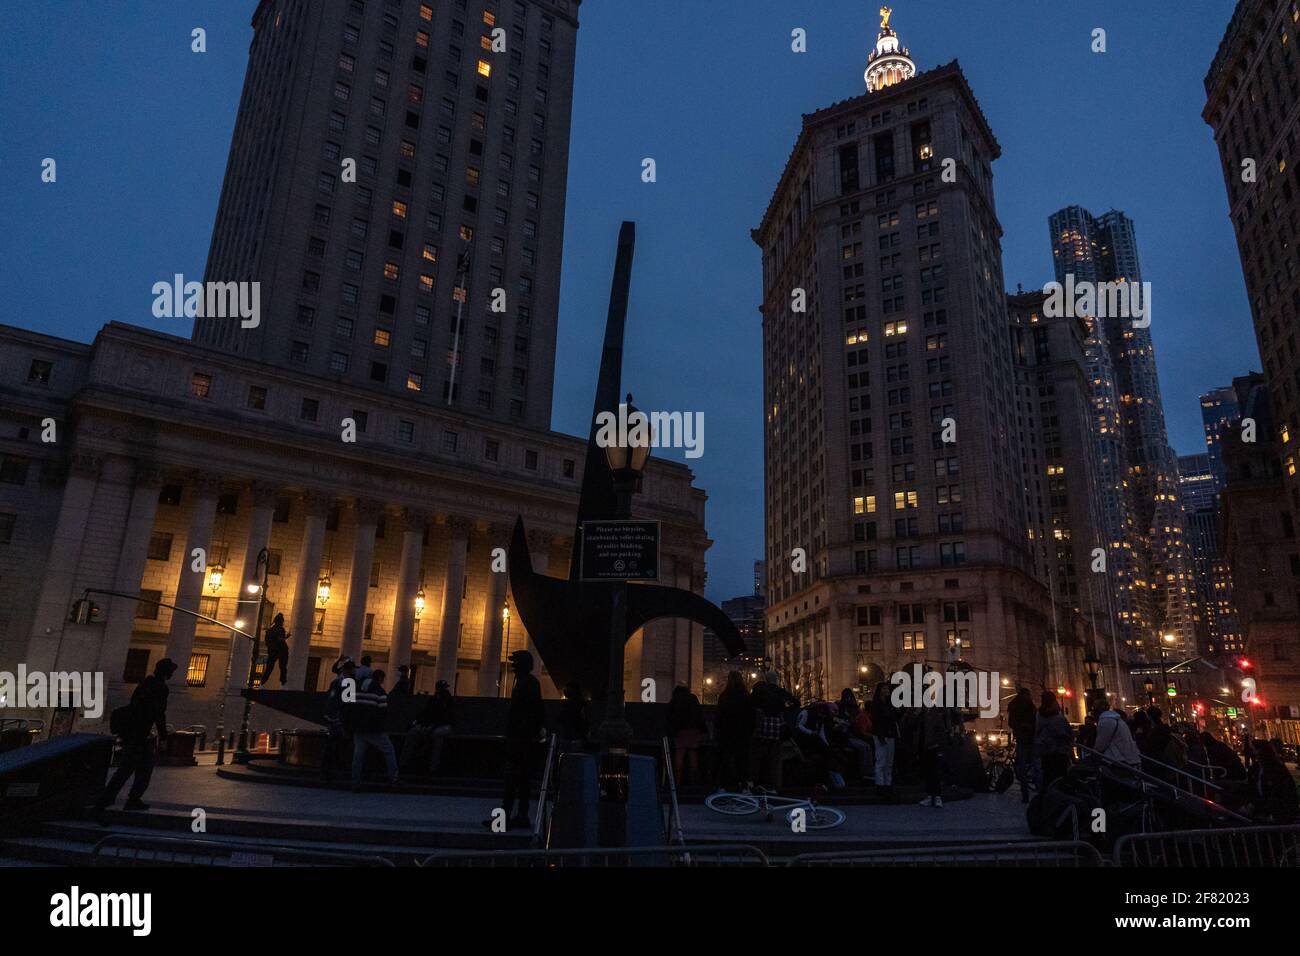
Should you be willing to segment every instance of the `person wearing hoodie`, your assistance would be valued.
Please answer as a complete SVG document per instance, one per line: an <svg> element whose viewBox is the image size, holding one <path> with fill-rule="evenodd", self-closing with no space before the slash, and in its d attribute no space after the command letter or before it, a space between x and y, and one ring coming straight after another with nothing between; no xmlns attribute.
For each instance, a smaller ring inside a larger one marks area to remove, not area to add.
<svg viewBox="0 0 1300 956"><path fill-rule="evenodd" d="M1099 705L1099 709L1095 750L1104 757L1135 769L1141 769L1141 754L1122 710L1113 705Z"/></svg>
<svg viewBox="0 0 1300 956"><path fill-rule="evenodd" d="M545 726L545 714L540 683L533 674L534 658L528 650L517 650L510 655L509 662L515 681L510 700L505 732L506 770L502 803L508 829L526 829L530 827L528 812L532 774L539 740ZM495 822L490 816L482 824L490 830Z"/></svg>

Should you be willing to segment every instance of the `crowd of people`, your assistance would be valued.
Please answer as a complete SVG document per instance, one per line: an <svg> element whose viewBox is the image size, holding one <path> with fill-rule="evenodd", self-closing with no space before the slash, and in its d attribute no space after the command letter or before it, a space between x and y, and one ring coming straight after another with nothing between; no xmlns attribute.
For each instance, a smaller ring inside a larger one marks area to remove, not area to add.
<svg viewBox="0 0 1300 956"><path fill-rule="evenodd" d="M1021 688L1007 707L1007 719L1016 744L1015 770L1023 800L1028 801L1031 790L1045 790L1068 773L1077 748L1083 759L1126 766L1196 793L1200 780L1216 785L1216 800L1263 823L1290 824L1300 821L1300 801L1295 780L1283 762L1283 741L1242 738L1239 754L1228 742L1190 724L1171 725L1158 706L1126 712L1120 704L1099 699L1076 731L1063 716L1055 694L1045 690L1037 706L1029 689Z"/></svg>
<svg viewBox="0 0 1300 956"><path fill-rule="evenodd" d="M698 698L685 686L676 687L665 711L664 734L670 743L675 778L680 785L712 785L716 790L777 793L786 788L787 764L797 767L799 787L845 788L849 778L874 789L881 801L898 802L893 773L899 761L916 769L924 785L923 806L943 807L942 784L962 764L982 773L980 758L958 712L940 707L897 707L893 701L893 686L883 681L862 701L847 687L836 701L798 701L771 670L760 673L751 688L739 671L730 672L710 723ZM1120 705L1099 699L1078 729L1070 724L1055 693L1044 690L1037 703L1028 688L1020 688L1007 707L1007 723L1016 743L1014 769L1023 801L1066 777L1076 756L1123 765L1186 788L1198 778L1216 784L1231 807L1263 823L1290 824L1300 820L1296 783L1284 762L1282 741L1243 739L1239 753L1229 743L1191 725L1171 726L1157 706L1126 713ZM325 704L326 737L320 772L329 781L351 738L351 787L360 789L368 751L378 752L390 787L403 775L434 775L440 770L445 742L455 728L455 697L447 681L441 681L399 735L400 753L394 745L388 702L413 693L410 669L402 666L391 692L385 688L386 675L365 655L359 663L346 656L335 662ZM514 678L505 728L507 754L503 803L509 827L527 826L531 781L542 759L538 747L548 728L532 654L523 649L512 654L508 663ZM130 704L114 714L114 731L124 745L120 765L95 806L100 814L113 803L127 780L134 777L126 809L148 809L142 798L153 770L154 730L160 743L166 736L167 683L177 666L164 659L137 689ZM590 748L589 704L576 681L565 686L556 732L562 753ZM715 758L706 780L699 755L708 746ZM264 676L269 678L273 662L283 666L279 646L271 648Z"/></svg>

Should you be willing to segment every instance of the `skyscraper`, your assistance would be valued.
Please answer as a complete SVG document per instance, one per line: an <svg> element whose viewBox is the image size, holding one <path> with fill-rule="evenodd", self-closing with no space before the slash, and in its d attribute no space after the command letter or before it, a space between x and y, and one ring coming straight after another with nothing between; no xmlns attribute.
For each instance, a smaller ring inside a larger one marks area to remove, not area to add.
<svg viewBox="0 0 1300 956"><path fill-rule="evenodd" d="M1300 41L1300 0L1240 0L1204 82L1208 99L1202 117L1212 127L1221 158L1229 202L1229 215L1235 230L1260 353L1278 428L1284 483L1292 512L1300 512L1300 458L1296 446L1300 417L1300 352L1296 340L1300 311L1300 245L1297 241L1297 219L1300 215L1300 122L1300 71L1296 63L1296 46Z"/></svg>
<svg viewBox="0 0 1300 956"><path fill-rule="evenodd" d="M1240 418L1235 392L1230 388L1216 388L1202 395L1200 401L1208 459L1208 467L1215 480L1216 491L1221 491L1226 481L1226 469L1223 462L1221 432Z"/></svg>
<svg viewBox="0 0 1300 956"><path fill-rule="evenodd" d="M544 428L550 423L578 0L457 0L437 2L261 0L253 16L254 37L206 269L207 281L260 281L262 324L246 330L230 319L199 317L193 329L196 341L247 357L484 416Z"/></svg>
<svg viewBox="0 0 1300 956"><path fill-rule="evenodd" d="M825 694L857 681L862 673L882 675L911 661L963 659L1031 685L1049 680L1045 646L1053 631L1049 595L1036 578L1029 542L1000 246L990 166L1001 151L957 62L918 73L886 16L867 65L867 92L804 116L797 142L754 240L762 248L768 646L778 672L811 675L799 693Z"/></svg>
<svg viewBox="0 0 1300 956"><path fill-rule="evenodd" d="M1108 521L1108 572L1112 575L1121 640L1140 656L1150 657L1166 634L1174 637L1166 646L1188 653L1196 646L1196 609L1194 580L1179 496L1177 460L1168 443L1150 330L1132 318L1112 315L1089 319L1088 360L1092 380L1101 492ZM1067 285L1072 275L1074 284L1141 283L1134 225L1126 215L1114 209L1097 218L1077 205L1053 213L1049 221L1057 282Z"/></svg>
<svg viewBox="0 0 1300 956"><path fill-rule="evenodd" d="M1235 653L1242 650L1242 639L1233 602L1231 570L1222 551L1219 495L1222 488L1214 472L1210 454L1179 456L1179 480L1192 554L1205 654L1212 656Z"/></svg>

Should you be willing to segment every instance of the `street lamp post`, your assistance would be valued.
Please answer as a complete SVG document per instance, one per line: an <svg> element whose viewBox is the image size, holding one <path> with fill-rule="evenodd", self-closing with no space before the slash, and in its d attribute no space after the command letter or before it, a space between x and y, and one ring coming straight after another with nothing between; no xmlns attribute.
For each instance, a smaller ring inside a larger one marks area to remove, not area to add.
<svg viewBox="0 0 1300 956"><path fill-rule="evenodd" d="M502 614L505 630L505 655L507 661L510 657L510 628L511 616L508 595L504 601L502 608ZM504 696L506 681L498 677L498 697Z"/></svg>
<svg viewBox="0 0 1300 956"><path fill-rule="evenodd" d="M625 799L629 766L628 756L631 734L625 711L623 674L627 619L627 582L621 580L613 583L605 715L599 730L600 754L599 778L603 795L610 797L604 828L604 846L622 846L626 837ZM604 449L613 480L616 502L616 519L630 519L632 496L639 492L650 449L648 433L644 443L634 443L629 435L623 435ZM628 394L626 419L630 424L639 413L635 410Z"/></svg>
<svg viewBox="0 0 1300 956"><path fill-rule="evenodd" d="M260 573L260 580L256 582L258 593L258 604L252 638L247 688L250 693L254 688L258 654L264 614L269 570L269 550L264 546L257 556L254 574L255 579ZM247 764L250 758L248 745L251 704L251 696L245 696L245 700L237 748L232 759L235 764ZM298 638L310 640L309 635Z"/></svg>
<svg viewBox="0 0 1300 956"><path fill-rule="evenodd" d="M1100 693L1098 682L1102 662L1090 647L1082 662L1086 675L1089 681L1089 687L1086 694L1087 702L1087 710L1091 712Z"/></svg>

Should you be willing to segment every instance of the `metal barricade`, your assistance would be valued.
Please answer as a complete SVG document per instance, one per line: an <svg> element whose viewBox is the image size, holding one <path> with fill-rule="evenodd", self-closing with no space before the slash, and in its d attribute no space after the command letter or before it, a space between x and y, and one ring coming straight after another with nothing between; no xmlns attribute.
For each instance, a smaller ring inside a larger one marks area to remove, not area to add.
<svg viewBox="0 0 1300 956"><path fill-rule="evenodd" d="M1300 825L1191 830L1124 835L1117 840L1111 856L1115 866L1134 867L1300 867Z"/></svg>
<svg viewBox="0 0 1300 956"><path fill-rule="evenodd" d="M788 866L847 866L864 865L903 867L959 866L1053 868L1087 868L1104 866L1105 861L1095 847L1083 841L1062 841L1058 842L1012 843L934 847L915 847L877 850L831 852L801 854L790 860Z"/></svg>
<svg viewBox="0 0 1300 956"><path fill-rule="evenodd" d="M104 837L95 844L91 851L95 866L164 866L187 867L217 866L236 867L285 867L303 866L394 867L394 862L381 856L332 851L321 851L295 847L197 839L156 835L116 833Z"/></svg>
<svg viewBox="0 0 1300 956"><path fill-rule="evenodd" d="M686 847L678 846L627 848L585 848L537 850L463 851L434 854L419 862L422 867L550 868L692 867L767 867L767 856L760 849L748 845L716 844Z"/></svg>

